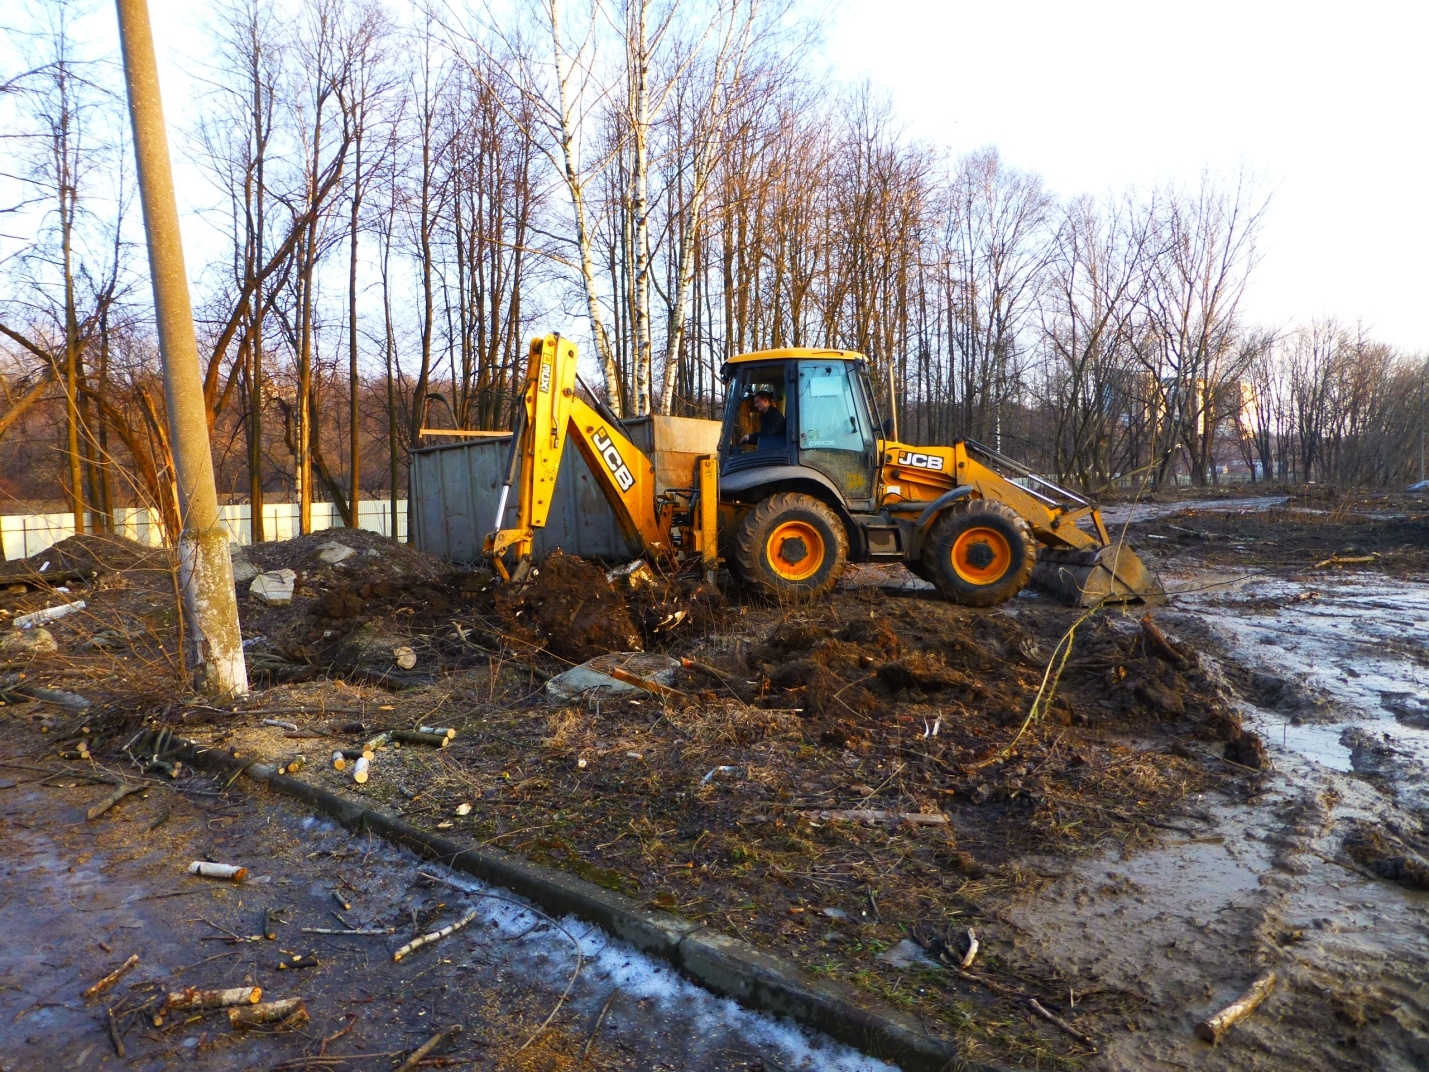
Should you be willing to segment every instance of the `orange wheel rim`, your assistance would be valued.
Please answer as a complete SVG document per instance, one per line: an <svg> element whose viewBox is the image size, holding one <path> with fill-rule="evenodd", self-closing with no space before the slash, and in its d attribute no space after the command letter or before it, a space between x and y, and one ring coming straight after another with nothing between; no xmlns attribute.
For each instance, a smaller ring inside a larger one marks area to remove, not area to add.
<svg viewBox="0 0 1429 1072"><path fill-rule="evenodd" d="M1012 565L1012 549L1006 537L996 529L984 527L972 527L960 534L953 545L951 558L954 570L961 579L971 584L984 585L993 583L1001 579Z"/></svg>
<svg viewBox="0 0 1429 1072"><path fill-rule="evenodd" d="M818 572L824 563L826 552L824 539L817 528L805 521L786 521L775 527L766 542L766 557L773 572L783 580L796 582L807 580Z"/></svg>

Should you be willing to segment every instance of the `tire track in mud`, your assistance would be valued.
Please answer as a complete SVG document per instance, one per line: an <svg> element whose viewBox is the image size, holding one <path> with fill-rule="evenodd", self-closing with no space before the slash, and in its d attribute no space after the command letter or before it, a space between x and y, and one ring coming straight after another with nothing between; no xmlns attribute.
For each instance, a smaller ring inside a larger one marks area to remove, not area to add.
<svg viewBox="0 0 1429 1072"><path fill-rule="evenodd" d="M1105 845L1101 854L1057 873L1046 885L1001 913L1007 929L987 935L1024 977L1059 978L1083 992L1110 991L1121 996L1119 1012L1096 1025L1106 1044L1087 1067L1120 1071L1163 1068L1408 1070L1429 1066L1429 1013L1423 981L1429 974L1429 897L1388 883L1348 856L1342 843L1347 830L1394 815L1411 818L1391 797L1362 778L1315 763L1282 744L1274 731L1265 733L1275 766L1244 783L1239 798L1208 794L1202 805L1207 831L1133 855ZM1281 983L1271 998L1213 1049L1192 1037L1193 1022L1229 1003L1265 968L1275 968ZM1268 713L1240 695L1231 682L1250 678L1228 653L1222 666L1202 649L1208 681L1247 714L1247 724L1265 727ZM1205 635L1194 617L1175 617L1177 627Z"/></svg>

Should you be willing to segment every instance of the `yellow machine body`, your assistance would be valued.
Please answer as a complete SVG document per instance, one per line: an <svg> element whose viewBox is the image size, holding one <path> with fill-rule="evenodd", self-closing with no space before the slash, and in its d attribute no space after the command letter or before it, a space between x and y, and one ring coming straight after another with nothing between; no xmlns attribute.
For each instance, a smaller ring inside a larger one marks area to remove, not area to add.
<svg viewBox="0 0 1429 1072"><path fill-rule="evenodd" d="M650 458L627 438L617 418L584 401L577 393L577 349L573 343L553 334L531 340L527 377L495 528L485 539L485 552L502 576L511 576L506 563L509 552L519 563L529 557L536 529L546 527L566 440L571 439L596 480L628 540L638 543L654 561L667 565L685 564L696 557L711 576L717 564L715 538L705 539L704 532L715 532L718 495L717 460L712 456L696 458L693 487L656 492L656 468ZM516 526L502 527L509 488L518 487Z"/></svg>
<svg viewBox="0 0 1429 1072"><path fill-rule="evenodd" d="M950 597L977 606L1009 599L1029 578L1067 602L1084 604L1121 600L1159 601L1164 595L1139 558L1109 533L1095 504L979 444L961 439L946 447L903 444L890 426L875 427L863 356L846 351L791 348L740 355L725 367L732 386L719 454L695 456L689 487L659 489L653 461L630 441L618 420L592 395L592 404L578 396L575 344L551 334L531 342L526 383L495 530L486 538L486 550L498 571L509 577L507 558L513 553L518 564L529 556L536 529L546 526L566 438L572 438L627 536L657 562L674 568L696 564L711 578L723 552L743 578L770 594L817 594L834 586L846 560L896 560L933 581ZM868 431L867 471L844 474L844 489L802 461L807 447L826 443L807 428L815 420L830 428L840 421ZM749 454L749 440L760 440L754 394L780 395L781 417L808 386L804 426L784 432L767 459ZM761 370L769 386L737 398L740 367ZM508 490L518 488L518 524L502 528Z"/></svg>

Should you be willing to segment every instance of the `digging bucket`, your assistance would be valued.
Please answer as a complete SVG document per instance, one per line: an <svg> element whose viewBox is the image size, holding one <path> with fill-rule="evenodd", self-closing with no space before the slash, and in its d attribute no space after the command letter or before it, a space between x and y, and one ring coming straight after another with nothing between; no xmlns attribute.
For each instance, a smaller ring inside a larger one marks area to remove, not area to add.
<svg viewBox="0 0 1429 1072"><path fill-rule="evenodd" d="M1053 550L1039 547L1037 563L1032 576L1032 583L1068 605L1086 607L1105 602L1116 603L1140 602L1152 605L1162 604L1167 600L1164 590L1137 555L1126 546L1113 546L1081 550Z"/></svg>

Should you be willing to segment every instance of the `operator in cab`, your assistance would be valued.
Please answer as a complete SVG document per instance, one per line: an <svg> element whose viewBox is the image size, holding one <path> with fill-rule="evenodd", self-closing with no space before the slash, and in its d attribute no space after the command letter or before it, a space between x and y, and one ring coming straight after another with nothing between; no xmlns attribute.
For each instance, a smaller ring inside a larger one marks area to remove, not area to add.
<svg viewBox="0 0 1429 1072"><path fill-rule="evenodd" d="M772 393L762 389L753 396L753 404L759 416L759 429L757 433L749 433L740 440L742 445L754 445L758 449L776 445L786 440L786 420L784 414L775 406Z"/></svg>

